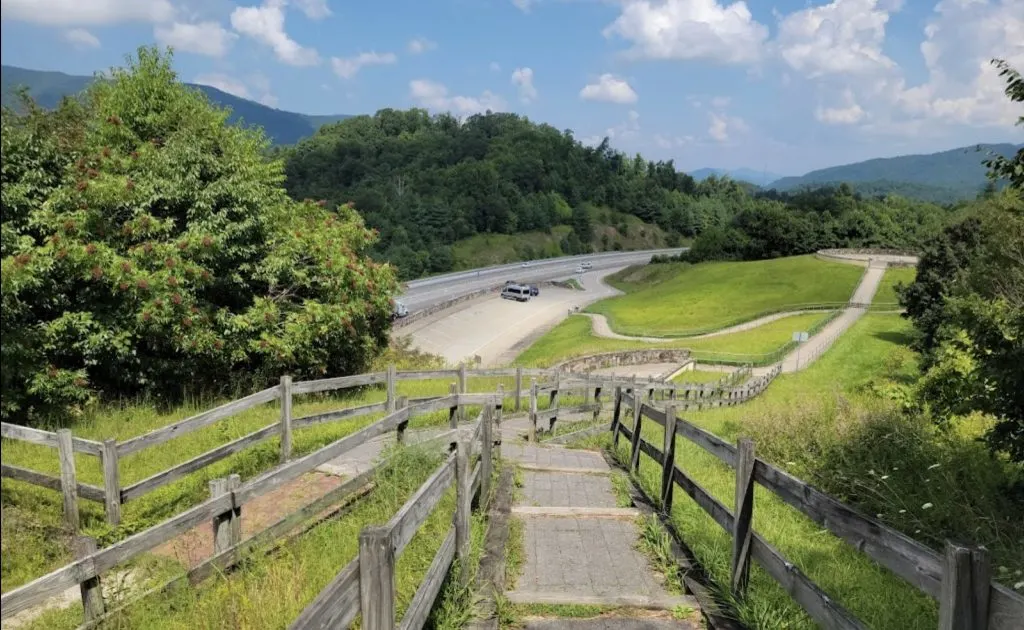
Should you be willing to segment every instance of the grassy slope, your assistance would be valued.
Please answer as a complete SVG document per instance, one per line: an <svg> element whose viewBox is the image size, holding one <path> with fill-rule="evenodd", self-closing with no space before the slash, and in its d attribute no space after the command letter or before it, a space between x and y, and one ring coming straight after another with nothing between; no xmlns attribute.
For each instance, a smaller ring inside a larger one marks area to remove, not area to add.
<svg viewBox="0 0 1024 630"><path fill-rule="evenodd" d="M609 281L628 295L604 300L588 307L589 312L605 314L616 333L634 335L679 336L718 329L753 319L762 314L784 310L788 307L816 303L847 302L864 270L857 266L819 260L810 255L765 261L718 263L690 265L684 263L656 265L623 272Z"/></svg>
<svg viewBox="0 0 1024 630"><path fill-rule="evenodd" d="M885 272L877 291L873 299L873 304L897 304L898 298L895 288L897 284L912 284L916 276L916 268L889 268Z"/></svg>
<svg viewBox="0 0 1024 630"><path fill-rule="evenodd" d="M686 418L731 441L744 434L755 437L759 456L861 508L928 544L938 547L945 536L966 538L989 546L995 565L1024 568L1022 510L998 498L1000 486L1013 476L991 459L974 439L937 436L929 422L878 409L879 401L871 386L884 382L906 382L916 377L916 356L907 349L909 324L894 314L865 316L806 372L780 376L763 396L744 406L686 413ZM872 562L759 487L755 495L755 529L830 595L872 628L899 630L934 628L937 621L935 602ZM731 538L678 490L672 519L686 541L720 584L728 584ZM816 627L786 593L755 565L748 599L739 605L742 620L755 629L811 628ZM728 507L734 502L734 472L690 442L677 441L677 464ZM647 457L640 473L645 487L656 496L661 469ZM647 439L659 445L661 437L656 426L644 430Z"/></svg>
<svg viewBox="0 0 1024 630"><path fill-rule="evenodd" d="M2 485L3 516L2 585L4 593L70 561L70 539L62 531L62 506L59 492L4 478ZM113 531L106 525L101 504L80 500L83 528L105 545L153 525L209 498L207 480L237 472L244 480L279 464L279 440L275 438L247 449L122 506L123 524ZM279 420L279 406L264 405L169 442L120 459L121 486L132 484ZM113 437L120 441L175 422L217 405L212 402L159 412L150 405L133 405L119 409L103 408L73 426L74 435L99 440ZM302 456L376 421L382 413L297 430L293 437L293 453ZM386 393L379 387L325 399L314 395L296 397L292 415L297 418L327 411L383 401ZM3 462L59 476L59 466L54 449L15 441L3 441ZM398 396L417 397L448 394L448 381L401 381L396 386ZM76 469L78 481L102 486L102 474L98 458L77 454ZM471 379L471 391L494 391L500 381L511 392L512 379ZM411 422L412 428L447 422L447 411L419 416Z"/></svg>
<svg viewBox="0 0 1024 630"><path fill-rule="evenodd" d="M550 232L532 232L516 234L480 234L458 242L452 247L456 269L470 269L483 266L512 263L523 260L568 255L560 248L560 242L572 229L566 225L554 226ZM634 216L610 213L595 218L594 229L595 237L591 244L595 251L604 251L602 236L607 234L609 251L619 244L621 250L636 250L660 248L665 246L665 235L659 227L647 224ZM626 235L618 229L622 226L626 227Z"/></svg>
<svg viewBox="0 0 1024 630"><path fill-rule="evenodd" d="M653 347L690 348L698 359L714 359L744 361L756 361L768 354L785 347L791 340L792 332L813 328L830 316L824 312L813 312L786 317L753 329L725 335L694 340L681 339L661 344L598 337L593 335L591 320L584 316L572 316L547 333L516 358L516 364L534 367L546 367L568 358L600 352Z"/></svg>
<svg viewBox="0 0 1024 630"><path fill-rule="evenodd" d="M342 518L328 520L286 545L283 551L269 556L253 555L239 572L214 577L194 587L186 587L169 595L157 595L144 600L113 620L112 627L165 629L226 628L272 629L287 627L334 576L358 554L358 534L364 526L386 523L441 462L441 458L412 448L398 453L377 478L375 489ZM454 491L450 489L399 558L397 564L398 613L401 618L449 528L454 510ZM435 614L433 628L455 629L463 626L468 607L453 605L466 596L450 585L443 593L445 602ZM30 627L34 629L73 628L82 620L79 605L40 616ZM485 524L478 512L472 520L472 563L473 569L481 551Z"/></svg>

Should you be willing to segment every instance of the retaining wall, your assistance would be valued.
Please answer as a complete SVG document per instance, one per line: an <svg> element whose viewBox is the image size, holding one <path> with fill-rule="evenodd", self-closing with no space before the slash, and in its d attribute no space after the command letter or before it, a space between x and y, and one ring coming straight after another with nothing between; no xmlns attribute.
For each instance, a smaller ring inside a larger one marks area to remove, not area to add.
<svg viewBox="0 0 1024 630"><path fill-rule="evenodd" d="M683 363L689 360L690 352L686 349L651 348L651 349L628 350L602 353L570 359L554 366L558 371L589 371L611 367L660 363Z"/></svg>

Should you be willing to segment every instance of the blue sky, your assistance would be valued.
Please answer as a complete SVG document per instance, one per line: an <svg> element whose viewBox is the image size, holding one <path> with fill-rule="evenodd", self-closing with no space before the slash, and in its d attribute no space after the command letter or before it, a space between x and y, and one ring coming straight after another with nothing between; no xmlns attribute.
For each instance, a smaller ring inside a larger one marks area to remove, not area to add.
<svg viewBox="0 0 1024 630"><path fill-rule="evenodd" d="M5 64L85 75L118 64L140 44L172 45L181 79L204 83L286 110L317 114L370 113L382 107L424 107L467 115L485 108L516 112L573 132L590 143L607 134L616 148L654 158L673 158L681 169L747 167L786 175L873 157L940 150L980 142L1024 142L1024 128L1013 126L1023 109L1008 102L987 59L1002 56L1024 71L1024 0L785 0L738 2L705 0L227 0L2 0L0 51Z"/></svg>

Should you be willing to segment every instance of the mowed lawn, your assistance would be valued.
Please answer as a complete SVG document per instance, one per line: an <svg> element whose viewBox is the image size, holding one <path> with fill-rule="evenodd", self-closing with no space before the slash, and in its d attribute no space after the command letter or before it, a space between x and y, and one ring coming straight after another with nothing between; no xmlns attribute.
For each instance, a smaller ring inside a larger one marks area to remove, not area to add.
<svg viewBox="0 0 1024 630"><path fill-rule="evenodd" d="M515 364L531 367L548 367L566 359L596 353L622 350L656 348L690 348L698 361L719 362L757 362L777 360L773 355L790 346L793 331L815 331L830 318L831 313L821 311L791 315L745 331L697 339L680 339L660 343L604 338L593 335L590 317L573 315L544 335L517 357Z"/></svg>
<svg viewBox="0 0 1024 630"><path fill-rule="evenodd" d="M627 270L609 278L609 282L627 294L598 302L587 308L588 312L604 314L615 332L628 335L685 336L708 332L754 319L767 314L823 303L837 305L848 301L864 270L859 266L821 260L809 255L764 261L711 263L692 265L684 263L661 264Z"/></svg>
<svg viewBox="0 0 1024 630"><path fill-rule="evenodd" d="M897 305L898 301L898 296L896 292L897 285L908 285L914 282L916 275L916 268L894 268L886 269L872 303L876 305L889 304Z"/></svg>

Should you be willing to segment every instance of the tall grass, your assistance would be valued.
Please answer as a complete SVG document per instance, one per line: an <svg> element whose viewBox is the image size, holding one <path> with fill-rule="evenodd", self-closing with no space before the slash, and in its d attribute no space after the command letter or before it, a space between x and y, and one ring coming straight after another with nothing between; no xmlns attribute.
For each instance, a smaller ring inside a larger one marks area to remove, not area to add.
<svg viewBox="0 0 1024 630"><path fill-rule="evenodd" d="M1013 585L1018 571L1024 571L1024 504L1021 492L1024 473L993 457L969 434L939 432L927 417L904 413L900 404L902 388L916 377L916 357L906 346L910 324L894 315L867 315L809 369L797 374L780 376L762 396L747 405L684 414L685 418L731 441L744 434L754 438L758 455L936 549L948 537L987 545L999 576ZM937 622L935 602L873 562L759 486L755 490L754 528L832 597L870 627L893 630L934 628ZM730 536L678 489L671 521L718 584L728 584L731 547ZM736 603L742 621L754 629L813 628L814 624L777 584L755 565L748 598ZM676 464L727 506L734 503L734 471L688 441L676 440ZM659 495L660 466L643 456L639 480L651 496ZM653 444L661 444L661 428L648 423L642 432ZM616 456L627 456L622 444Z"/></svg>
<svg viewBox="0 0 1024 630"><path fill-rule="evenodd" d="M280 629L290 624L336 574L358 555L358 534L365 526L386 523L402 505L443 461L442 455L413 447L396 450L381 468L372 491L356 503L344 517L325 521L270 555L258 551L251 554L235 572L215 576L196 586L183 586L171 592L149 597L115 615L104 627L111 628L179 629L214 628ZM400 620L452 524L454 509L454 490L450 489L401 555L396 564L397 605ZM433 612L430 627L448 629L460 628L472 610L470 593L451 580L443 590L442 602ZM28 628L43 630L75 627L81 620L80 605L49 612L34 621ZM475 514L472 520L471 546L473 571L481 550L485 526L482 514Z"/></svg>

